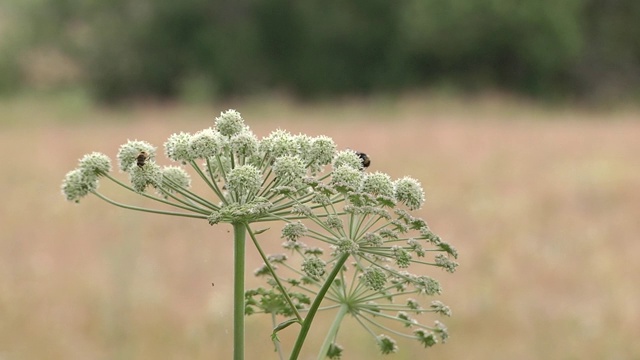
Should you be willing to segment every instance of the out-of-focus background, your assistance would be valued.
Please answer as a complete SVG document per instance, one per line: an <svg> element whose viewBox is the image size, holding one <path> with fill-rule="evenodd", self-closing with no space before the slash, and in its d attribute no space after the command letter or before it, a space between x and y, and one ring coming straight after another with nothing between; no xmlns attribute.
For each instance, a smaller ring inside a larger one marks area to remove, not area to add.
<svg viewBox="0 0 640 360"><path fill-rule="evenodd" d="M237 108L257 135L264 136L276 128L333 137L340 147L366 151L373 160L371 170L418 178L424 185L428 201L419 213L438 234L458 248L460 267L454 275L426 270L441 281L445 292L440 299L452 307L449 343L425 350L410 342L400 341L400 353L389 358L504 359L640 359L640 261L640 108L640 2L633 0L472 0L338 1L0 0L0 359L227 359L231 357L230 229L201 222L124 211L90 197L77 204L67 203L59 192L61 180L83 154L98 150L114 157L120 144L138 138L160 146L173 132L192 132L211 126L219 111ZM269 318L248 317L248 359L277 359L269 339ZM375 345L349 321L340 336L348 359L378 357ZM313 358L329 318L320 318L305 355ZM102 190L129 204L141 201L103 182ZM275 224L263 237L275 250L280 242ZM249 247L249 272L260 265L257 254ZM280 335L286 349L295 335L289 329Z"/></svg>

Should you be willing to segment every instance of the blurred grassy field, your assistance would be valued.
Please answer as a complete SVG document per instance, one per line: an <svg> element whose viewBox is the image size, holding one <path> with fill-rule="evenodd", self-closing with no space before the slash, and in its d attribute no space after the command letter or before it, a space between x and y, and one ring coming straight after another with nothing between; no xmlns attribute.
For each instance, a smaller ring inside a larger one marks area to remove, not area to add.
<svg viewBox="0 0 640 360"><path fill-rule="evenodd" d="M444 320L452 333L449 343L428 350L400 341L401 352L389 359L441 358L453 359L640 359L640 260L640 112L631 110L594 113L578 109L548 109L496 99L468 100L427 100L418 97L405 100L312 105L260 101L224 104L214 107L167 105L140 106L124 110L95 109L80 102L63 105L33 100L0 101L1 192L0 223L0 359L231 359L231 249L229 227L211 227L204 222L127 212L88 197L78 205L65 202L58 189L62 178L85 152L100 151L114 157L119 145L129 139L144 139L160 146L172 132L198 130L212 125L213 117L230 106L238 109L259 137L276 128L332 136L342 148L362 149L374 159L371 169L387 172L394 178L410 174L423 182L428 201L420 213L435 231L458 248L460 266L456 274L434 273L446 290L441 299L453 308L453 318ZM269 339L269 322L267 318L249 317L247 359L277 359ZM346 359L378 358L372 340L357 331L343 331L342 343L347 348ZM104 183L103 190L122 200L138 201ZM256 253L249 248L249 272L260 264ZM314 350L323 339L311 337L309 345ZM282 337L286 349L294 335L286 333ZM264 240L279 244L275 231Z"/></svg>

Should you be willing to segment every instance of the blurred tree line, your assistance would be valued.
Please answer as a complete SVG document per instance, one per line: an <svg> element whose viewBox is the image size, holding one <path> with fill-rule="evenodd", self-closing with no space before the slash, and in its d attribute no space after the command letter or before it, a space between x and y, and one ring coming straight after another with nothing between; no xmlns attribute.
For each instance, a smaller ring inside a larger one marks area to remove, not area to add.
<svg viewBox="0 0 640 360"><path fill-rule="evenodd" d="M57 86L86 85L102 101L116 101L131 97L175 97L187 92L202 92L212 96L241 95L276 89L307 97L358 93L385 92L450 84L463 89L499 88L537 96L578 96L582 97L635 96L640 88L640 1L636 0L331 0L179 0L2 0L7 3L0 10L0 90L8 91L45 81Z"/></svg>

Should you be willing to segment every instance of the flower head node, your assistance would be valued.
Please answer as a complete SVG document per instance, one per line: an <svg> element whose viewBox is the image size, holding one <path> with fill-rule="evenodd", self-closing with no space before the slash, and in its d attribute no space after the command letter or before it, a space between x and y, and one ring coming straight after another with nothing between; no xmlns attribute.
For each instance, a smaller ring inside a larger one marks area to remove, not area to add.
<svg viewBox="0 0 640 360"><path fill-rule="evenodd" d="M411 210L416 210L421 207L425 200L424 191L419 181L409 177L405 177L400 179L395 182L395 197L399 201L403 203Z"/></svg>
<svg viewBox="0 0 640 360"><path fill-rule="evenodd" d="M207 128L197 132L188 140L190 149L186 149L188 154L190 150L189 158L191 156L200 159L204 159L220 155L222 149L226 142L219 132L211 128ZM176 147L172 144L172 151L175 151ZM183 139L181 141L187 141L187 139ZM183 137L185 135L179 135ZM179 147L183 145L178 145Z"/></svg>
<svg viewBox="0 0 640 360"><path fill-rule="evenodd" d="M445 324L441 323L441 322L437 320L433 323L435 323L435 328L434 332L438 334L440 337L442 342L445 343L449 336L448 331L448 329Z"/></svg>
<svg viewBox="0 0 640 360"><path fill-rule="evenodd" d="M270 263L284 263L287 259L287 255L285 254L274 254L268 256L268 259Z"/></svg>
<svg viewBox="0 0 640 360"><path fill-rule="evenodd" d="M356 169L346 166L341 166L334 170L332 174L331 185L338 191L342 193L352 192L360 188L362 181L362 173Z"/></svg>
<svg viewBox="0 0 640 360"><path fill-rule="evenodd" d="M331 163L335 155L337 146L334 141L330 138L326 136L319 136L311 139L311 147L308 155L309 161L314 164L319 166L326 165Z"/></svg>
<svg viewBox="0 0 640 360"><path fill-rule="evenodd" d="M398 347L396 341L386 335L382 334L377 337L377 339L379 348L382 354L385 355L393 353L395 353L398 351Z"/></svg>
<svg viewBox="0 0 640 360"><path fill-rule="evenodd" d="M399 236L397 232L393 230L389 229L381 229L379 233L381 237L382 237L389 240L398 240L399 238Z"/></svg>
<svg viewBox="0 0 640 360"><path fill-rule="evenodd" d="M423 247L421 243L417 240L413 238L407 240L407 243L412 252L413 252L419 257L423 257L425 256L425 252Z"/></svg>
<svg viewBox="0 0 640 360"><path fill-rule="evenodd" d="M300 215L306 217L311 217L313 216L313 212L309 206L296 204L292 208L291 212L296 215Z"/></svg>
<svg viewBox="0 0 640 360"><path fill-rule="evenodd" d="M273 171L276 177L279 181L279 183L286 184L295 184L300 183L306 174L306 169L302 160L299 156L283 155L283 156L276 158L272 166Z"/></svg>
<svg viewBox="0 0 640 360"><path fill-rule="evenodd" d="M370 247L381 247L384 243L383 239L379 234L375 233L366 233L362 238L362 245Z"/></svg>
<svg viewBox="0 0 640 360"><path fill-rule="evenodd" d="M414 331L414 334L419 343L420 343L426 347L430 347L436 344L437 344L438 341L433 332L426 330L422 329L418 329Z"/></svg>
<svg viewBox="0 0 640 360"><path fill-rule="evenodd" d="M435 279L425 276L420 276L413 280L414 286L422 293L428 295L432 295L441 294L442 290L439 283Z"/></svg>
<svg viewBox="0 0 640 360"><path fill-rule="evenodd" d="M189 188L191 184L191 180L189 175L183 168L176 166L165 166L162 170L162 188L166 191L170 193L174 192L176 188L177 189L185 189Z"/></svg>
<svg viewBox="0 0 640 360"><path fill-rule="evenodd" d="M306 244L303 243L299 241L286 240L282 245L284 249L294 251L305 251L307 247Z"/></svg>
<svg viewBox="0 0 640 360"><path fill-rule="evenodd" d="M340 229L343 227L343 223L341 218L335 215L329 215L325 221L325 224L328 228L333 229Z"/></svg>
<svg viewBox="0 0 640 360"><path fill-rule="evenodd" d="M376 267L369 267L363 272L362 277L363 283L371 289L375 291L379 291L383 289L387 282L387 277L385 273L380 269Z"/></svg>
<svg viewBox="0 0 640 360"><path fill-rule="evenodd" d="M144 167L137 166L133 167L129 172L131 183L134 190L140 193L145 191L148 186L159 188L162 186L162 181L163 177L161 167L154 162L147 162Z"/></svg>
<svg viewBox="0 0 640 360"><path fill-rule="evenodd" d="M307 230L306 226L300 222L293 223L289 223L284 226L282 230L282 237L289 241L296 241L300 238L306 234Z"/></svg>
<svg viewBox="0 0 640 360"><path fill-rule="evenodd" d="M295 136L284 130L276 130L263 139L260 145L260 150L265 153L267 153L272 160L279 157L288 155L291 156L299 155L300 143L300 138Z"/></svg>
<svg viewBox="0 0 640 360"><path fill-rule="evenodd" d="M333 168L336 169L342 166L346 166L354 169L361 170L363 169L362 161L355 151L351 150L345 150L337 153L333 161Z"/></svg>
<svg viewBox="0 0 640 360"><path fill-rule="evenodd" d="M418 323L415 319L411 318L407 313L403 311L399 311L397 315L397 318L402 322L403 322L405 327L410 327L414 325L417 325Z"/></svg>
<svg viewBox="0 0 640 360"><path fill-rule="evenodd" d="M394 188L393 183L389 175L378 172L370 173L365 176L362 187L362 191L370 194L375 195L386 197L393 199L394 197Z"/></svg>
<svg viewBox="0 0 640 360"><path fill-rule="evenodd" d="M409 252L405 249L403 247L397 246L393 246L391 249L397 265L401 268L407 268L410 264L411 260L411 256Z"/></svg>
<svg viewBox="0 0 640 360"><path fill-rule="evenodd" d="M419 303L414 299L411 298L407 299L407 306L412 310L413 310L418 313L422 311L422 310Z"/></svg>
<svg viewBox="0 0 640 360"><path fill-rule="evenodd" d="M76 169L67 173L62 184L62 192L66 199L69 201L79 202L81 198L85 196L97 188L98 182L96 176L86 172L81 169Z"/></svg>
<svg viewBox="0 0 640 360"><path fill-rule="evenodd" d="M240 113L235 110L231 109L221 113L221 115L215 119L215 124L216 128L221 134L225 136L230 137L239 133L244 130L245 127L243 118L241 117Z"/></svg>
<svg viewBox="0 0 640 360"><path fill-rule="evenodd" d="M213 211L207 218L208 223L211 225L215 225L221 222L222 218L222 214L218 211Z"/></svg>
<svg viewBox="0 0 640 360"><path fill-rule="evenodd" d="M252 165L242 165L230 170L227 176L227 188L230 192L234 192L241 198L245 198L254 194L260 189L262 182L262 175L259 169Z"/></svg>
<svg viewBox="0 0 640 360"><path fill-rule="evenodd" d="M325 273L326 263L322 259L315 257L306 258L302 264L302 271L309 277L315 280L319 280Z"/></svg>
<svg viewBox="0 0 640 360"><path fill-rule="evenodd" d="M317 256L321 256L324 254L324 250L322 248L316 247L312 247L314 248L307 248L304 250L304 254L307 255Z"/></svg>
<svg viewBox="0 0 640 360"><path fill-rule="evenodd" d="M208 217L210 225L212 220L216 220L219 222L231 223L244 222L250 222L261 218L270 211L269 210L273 204L263 198L255 198L252 200L243 204L237 203L232 203L222 206L218 213L214 212Z"/></svg>
<svg viewBox="0 0 640 360"><path fill-rule="evenodd" d="M296 191L296 188L292 186L288 186L284 185L285 186L277 186L271 189L270 192L271 192L278 195L283 195L288 197L294 195Z"/></svg>
<svg viewBox="0 0 640 360"><path fill-rule="evenodd" d="M437 300L433 300L430 306L431 310L439 314L450 317L451 316L451 312L450 308L443 303Z"/></svg>
<svg viewBox="0 0 640 360"><path fill-rule="evenodd" d="M93 152L93 153L85 155L79 162L79 168L83 171L88 174L92 174L96 176L100 176L105 174L111 171L111 161L109 157L101 153L97 152Z"/></svg>
<svg viewBox="0 0 640 360"><path fill-rule="evenodd" d="M197 158L196 154L192 150L192 134L181 132L172 134L164 144L165 149L165 153L168 158L174 161L185 163L196 159Z"/></svg>
<svg viewBox="0 0 640 360"><path fill-rule="evenodd" d="M447 256L441 254L437 254L435 258L436 264L444 269L448 272L453 273L456 269L458 265L456 262L450 260Z"/></svg>
<svg viewBox="0 0 640 360"><path fill-rule="evenodd" d="M441 242L436 246L442 250L449 254L450 255L454 258L457 259L458 255L458 253L456 249L451 245L445 242Z"/></svg>
<svg viewBox="0 0 640 360"><path fill-rule="evenodd" d="M238 133L231 137L230 141L229 141L232 151L238 156L246 158L249 158L257 154L258 150L259 143L257 138L252 132L247 129Z"/></svg>
<svg viewBox="0 0 640 360"><path fill-rule="evenodd" d="M331 204L331 200L329 196L325 195L326 194L316 192L313 197L312 200L312 202L316 204L320 204L324 206L330 205Z"/></svg>
<svg viewBox="0 0 640 360"><path fill-rule="evenodd" d="M341 359L343 351L344 350L342 346L336 343L332 343L329 347L329 348L326 355L329 359L334 360Z"/></svg>
<svg viewBox="0 0 640 360"><path fill-rule="evenodd" d="M351 239L340 239L337 243L335 247L336 252L339 254L344 254L348 253L350 254L354 254L358 251L359 247L359 246L356 242Z"/></svg>
<svg viewBox="0 0 640 360"><path fill-rule="evenodd" d="M137 165L137 159L141 153L146 153L147 159L153 161L155 158L156 148L147 142L145 141L131 140L120 146L119 150L116 157L118 161L119 169L123 172L128 172Z"/></svg>

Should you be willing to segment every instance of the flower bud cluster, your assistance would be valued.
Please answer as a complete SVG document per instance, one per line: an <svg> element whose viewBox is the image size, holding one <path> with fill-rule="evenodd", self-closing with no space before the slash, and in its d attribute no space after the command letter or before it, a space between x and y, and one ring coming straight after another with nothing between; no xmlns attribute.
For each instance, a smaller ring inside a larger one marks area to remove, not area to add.
<svg viewBox="0 0 640 360"><path fill-rule="evenodd" d="M111 171L111 160L106 155L97 152L93 152L82 157L79 161L77 168L67 173L63 181L61 189L63 194L68 201L72 201L77 203L85 196L94 191L98 188L98 178L105 175Z"/></svg>

